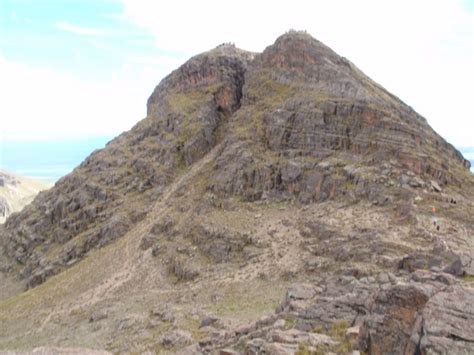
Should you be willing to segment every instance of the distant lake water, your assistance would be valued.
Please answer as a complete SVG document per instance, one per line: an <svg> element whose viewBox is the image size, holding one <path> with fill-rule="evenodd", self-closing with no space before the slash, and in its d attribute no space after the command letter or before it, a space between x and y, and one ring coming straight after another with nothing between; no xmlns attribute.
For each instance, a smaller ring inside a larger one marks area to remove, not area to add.
<svg viewBox="0 0 474 355"><path fill-rule="evenodd" d="M0 167L8 171L24 176L45 180L52 182L69 173L89 155L95 150L102 148L114 137L111 136L104 136L85 139L58 141L31 142L25 141L0 141ZM474 171L474 147L460 149L465 158L471 160L471 171Z"/></svg>
<svg viewBox="0 0 474 355"><path fill-rule="evenodd" d="M0 141L0 167L15 174L53 182L57 180L61 177L69 173L96 149L103 148L113 137L103 137L58 141Z"/></svg>

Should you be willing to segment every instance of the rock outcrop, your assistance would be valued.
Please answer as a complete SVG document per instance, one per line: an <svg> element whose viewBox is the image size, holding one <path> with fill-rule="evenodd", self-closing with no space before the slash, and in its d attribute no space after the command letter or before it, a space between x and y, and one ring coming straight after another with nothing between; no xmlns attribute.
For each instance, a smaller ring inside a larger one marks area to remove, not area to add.
<svg viewBox="0 0 474 355"><path fill-rule="evenodd" d="M420 272L410 275L381 274L378 279L371 280L348 277L321 279L318 285L296 284L289 289L283 302L274 314L263 318L254 323L202 340L199 344L188 348L196 353L211 353L221 349L219 353L241 354L238 349L245 349L244 354L277 353L281 354L310 353L349 353L355 348L370 354L469 354L474 348L473 336L474 312L473 305L474 289L461 286L452 276L440 273Z"/></svg>
<svg viewBox="0 0 474 355"><path fill-rule="evenodd" d="M164 79L148 100L148 117L133 128L110 142L105 149L95 152L70 174L58 181L54 188L39 195L34 204L28 206L24 212L9 219L3 232L4 249L13 262L22 264L21 276L27 280L28 287L33 287L84 256L91 248L103 246L124 235L134 225L143 219L153 202L160 197L163 190L185 169L208 153L216 144L219 128L240 105L244 72L253 55L235 48L226 46L195 57ZM40 254L32 252L40 245L58 245L62 251L51 260L47 260Z"/></svg>

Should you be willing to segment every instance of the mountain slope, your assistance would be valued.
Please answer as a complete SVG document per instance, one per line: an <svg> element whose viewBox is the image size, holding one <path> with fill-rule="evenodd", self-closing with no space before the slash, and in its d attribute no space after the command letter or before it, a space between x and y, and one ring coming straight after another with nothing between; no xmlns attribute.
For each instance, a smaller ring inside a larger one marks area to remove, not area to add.
<svg viewBox="0 0 474 355"><path fill-rule="evenodd" d="M39 192L50 187L48 184L26 178L20 177L6 171L0 170L0 223L3 223L5 220L11 213L20 211L24 206L28 205Z"/></svg>
<svg viewBox="0 0 474 355"><path fill-rule="evenodd" d="M305 33L290 31L258 55L225 45L192 58L162 81L149 98L146 118L91 156L52 189L39 195L24 211L9 218L0 231L2 278L0 324L6 330L0 338L0 348L29 348L40 345L106 348L113 351L174 351L189 345L196 351L211 351L228 346L236 349L281 346L316 346L308 331L320 326L328 330L340 320L363 329L357 346L373 353L391 351L398 344L406 344L406 349L439 349L440 345L426 335L424 345L412 344L411 331L422 339L422 332L413 324L424 307L439 307L435 292L447 292L441 278L463 295L472 296L469 279L474 273L474 221L474 178L464 157L430 128L425 119L363 74L354 65ZM394 312L406 306L390 300L409 297L409 291L421 299L397 325L389 324L382 330L399 338L398 342L379 344L367 334L375 333L369 316ZM455 339L459 349L469 349L470 339L465 333L440 334L427 328L435 338ZM288 345L287 333L275 335L272 323L284 319L282 332L299 331L300 339ZM351 292L374 306L340 298ZM315 311L322 302L332 310L325 317ZM418 320L427 324L438 319L429 313ZM278 307L278 312L263 322L255 322ZM388 294L384 305L378 297L380 288ZM12 296L21 285L31 290ZM293 285L293 290L284 298L284 290ZM254 321L246 331L241 325Z"/></svg>

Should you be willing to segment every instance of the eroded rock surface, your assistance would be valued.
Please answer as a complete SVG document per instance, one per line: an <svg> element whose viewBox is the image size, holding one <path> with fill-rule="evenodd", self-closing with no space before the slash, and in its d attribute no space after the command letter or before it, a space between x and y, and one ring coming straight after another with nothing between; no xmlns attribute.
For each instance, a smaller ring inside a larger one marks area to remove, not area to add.
<svg viewBox="0 0 474 355"><path fill-rule="evenodd" d="M283 302L274 314L263 318L255 323L225 332L219 336L202 341L193 349L199 353L212 353L219 349L225 349L220 352L233 351L237 353L254 354L269 353L294 354L300 351L314 353L362 351L372 354L467 354L474 351L472 328L474 321L473 305L474 289L463 287L456 279L449 275L424 271L409 275L391 275L387 280L383 277L371 282L364 278L344 277L321 280L323 286L304 284L296 284L289 289Z"/></svg>

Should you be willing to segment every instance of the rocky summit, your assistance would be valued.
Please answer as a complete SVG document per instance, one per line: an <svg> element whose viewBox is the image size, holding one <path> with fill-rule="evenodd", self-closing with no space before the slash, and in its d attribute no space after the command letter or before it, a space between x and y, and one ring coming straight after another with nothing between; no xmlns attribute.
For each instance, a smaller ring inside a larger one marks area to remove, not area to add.
<svg viewBox="0 0 474 355"><path fill-rule="evenodd" d="M194 57L161 81L147 101L147 117L91 155L70 174L58 181L52 189L41 193L25 209L10 216L0 230L0 349L23 354L41 351L88 353L277 354L363 353L374 354L474 354L474 178L468 161L429 126L425 118L365 75L356 66L304 32L289 31L261 53L249 53L226 43Z"/></svg>

